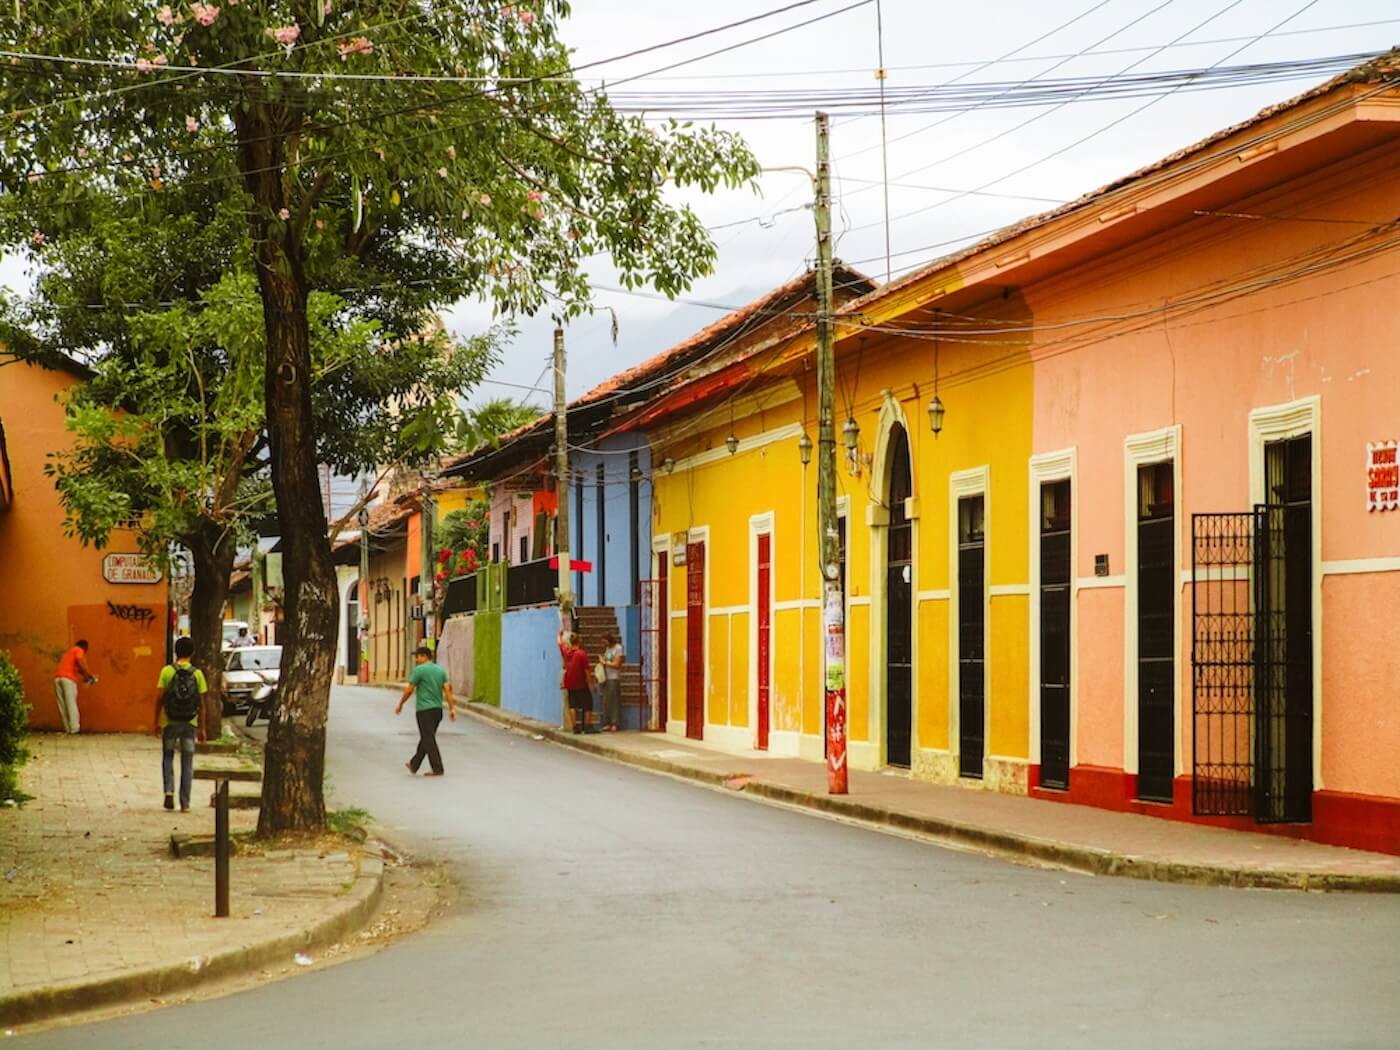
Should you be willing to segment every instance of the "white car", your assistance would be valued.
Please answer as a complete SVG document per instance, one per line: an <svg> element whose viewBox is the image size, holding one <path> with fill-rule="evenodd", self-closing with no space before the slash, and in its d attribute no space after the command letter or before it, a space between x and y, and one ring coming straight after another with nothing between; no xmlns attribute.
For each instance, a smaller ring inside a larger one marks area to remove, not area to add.
<svg viewBox="0 0 1400 1050"><path fill-rule="evenodd" d="M246 709L253 694L265 685L275 686L280 677L281 646L251 646L226 650L225 655L226 662L222 682L224 714L230 714L239 709Z"/></svg>

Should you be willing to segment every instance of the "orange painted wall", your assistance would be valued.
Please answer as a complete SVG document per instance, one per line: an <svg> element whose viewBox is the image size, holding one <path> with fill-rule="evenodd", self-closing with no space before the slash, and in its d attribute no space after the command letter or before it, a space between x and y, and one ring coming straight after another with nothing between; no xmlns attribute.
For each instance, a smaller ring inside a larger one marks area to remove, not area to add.
<svg viewBox="0 0 1400 1050"><path fill-rule="evenodd" d="M1400 652L1393 640L1400 607L1400 512L1366 513L1364 461L1366 441L1400 438L1400 356L1393 350L1400 335L1400 253L1392 246L1357 263L1285 283L1180 317L1100 328L1103 337L1062 353L1074 319L1120 315L1166 301L1179 302L1211 283L1340 244L1400 212L1400 146L1385 144L1224 208L1233 213L1308 217L1309 221L1256 221L1199 216L1172 231L1024 290L1036 321L1034 451L1077 448L1077 578L1094 576L1094 554L1108 554L1113 575L1125 573L1124 437L1180 424L1182 488L1176 499L1181 570L1190 569L1190 513L1250 509L1249 420L1250 410L1319 397L1321 438L1314 437L1314 456L1321 468L1321 503L1313 508L1322 543L1321 764L1316 783L1328 790L1400 798L1400 723L1395 704ZM1116 768L1124 766L1123 590L1079 591L1077 718L1079 763ZM1183 643L1177 724L1187 773L1191 754L1190 646ZM1190 589L1183 599L1189 628Z"/></svg>
<svg viewBox="0 0 1400 1050"><path fill-rule="evenodd" d="M141 731L152 722L156 679L166 659L167 585L108 584L102 577L102 559L108 551L135 551L130 534L115 533L107 551L92 550L62 534L63 511L51 481L42 472L47 455L70 444L59 397L79 380L74 374L12 363L0 370L0 408L14 483L14 504L0 515L0 649L8 651L19 669L31 709L31 726L37 729L61 728L52 682L56 663L64 650L80 637L89 640L88 666L100 679L95 687L80 687L78 701L83 731Z"/></svg>

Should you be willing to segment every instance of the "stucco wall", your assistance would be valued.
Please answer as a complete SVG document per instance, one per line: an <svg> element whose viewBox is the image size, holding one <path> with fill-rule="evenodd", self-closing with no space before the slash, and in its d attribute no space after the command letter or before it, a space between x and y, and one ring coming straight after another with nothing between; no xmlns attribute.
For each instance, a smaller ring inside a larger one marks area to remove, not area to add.
<svg viewBox="0 0 1400 1050"><path fill-rule="evenodd" d="M34 729L61 728L52 682L58 658L79 637L89 641L88 665L100 683L80 688L78 702L83 731L145 731L152 723L155 682L167 656L168 584L108 584L101 575L104 554L137 550L131 533L115 532L106 550L94 550L63 534L63 511L51 480L42 473L48 454L71 446L58 397L78 380L73 374L13 363L4 368L0 384L0 421L4 426L14 489L13 506L0 513L0 576L6 581L0 604L0 648L9 651L22 677Z"/></svg>
<svg viewBox="0 0 1400 1050"><path fill-rule="evenodd" d="M481 611L474 614L473 645L474 677L472 699L500 706L501 700L501 651L502 613L493 611Z"/></svg>
<svg viewBox="0 0 1400 1050"><path fill-rule="evenodd" d="M559 614L553 607L507 612L500 617L500 705L507 710L560 726L562 711L560 685L561 663L557 645Z"/></svg>
<svg viewBox="0 0 1400 1050"><path fill-rule="evenodd" d="M475 698L475 615L453 617L444 624L437 651L437 661L447 672L455 694L465 700Z"/></svg>

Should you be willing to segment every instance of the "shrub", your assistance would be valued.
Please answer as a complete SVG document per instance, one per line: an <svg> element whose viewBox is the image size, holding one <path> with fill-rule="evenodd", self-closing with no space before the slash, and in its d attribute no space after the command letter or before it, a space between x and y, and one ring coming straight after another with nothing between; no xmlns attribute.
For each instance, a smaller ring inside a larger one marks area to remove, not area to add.
<svg viewBox="0 0 1400 1050"><path fill-rule="evenodd" d="M7 652L0 651L0 800L18 799L20 794L17 788L17 769L29 755L23 745L27 728L29 707L24 701L23 683Z"/></svg>

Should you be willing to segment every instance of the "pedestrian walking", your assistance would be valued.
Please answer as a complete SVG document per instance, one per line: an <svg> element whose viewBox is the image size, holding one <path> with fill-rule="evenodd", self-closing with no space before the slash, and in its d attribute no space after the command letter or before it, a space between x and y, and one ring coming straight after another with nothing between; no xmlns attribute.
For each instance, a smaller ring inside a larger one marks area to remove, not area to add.
<svg viewBox="0 0 1400 1050"><path fill-rule="evenodd" d="M181 812L189 811L193 777L195 749L203 697L207 692L207 682L202 671L191 664L195 644L190 637L179 637L174 646L175 662L162 668L157 682L155 732L162 742L162 772L165 810L174 809L174 755L177 748L181 753L180 769L179 802Z"/></svg>
<svg viewBox="0 0 1400 1050"><path fill-rule="evenodd" d="M419 742L416 752L406 765L410 773L417 774L425 758L431 767L428 776L442 776L445 770L436 739L436 734L442 720L445 703L450 719L456 721L455 702L446 671L432 660L432 650L424 644L415 650L415 666L395 710L397 716L411 696L415 698L415 710L419 733Z"/></svg>
<svg viewBox="0 0 1400 1050"><path fill-rule="evenodd" d="M563 686L567 693L573 732L577 734L587 731L588 718L592 711L592 695L589 683L589 659L576 634L566 630L561 630L558 641L563 664Z"/></svg>
<svg viewBox="0 0 1400 1050"><path fill-rule="evenodd" d="M57 703L64 731L69 734L78 734L80 726L80 720L77 699L79 684L94 685L98 679L90 673L86 660L89 644L86 640L79 640L64 653L59 662L54 681Z"/></svg>
<svg viewBox="0 0 1400 1050"><path fill-rule="evenodd" d="M625 652L620 637L614 634L605 635L607 646L600 659L604 675L601 685L603 702L604 722L603 731L616 733L619 729L621 692L621 673Z"/></svg>

